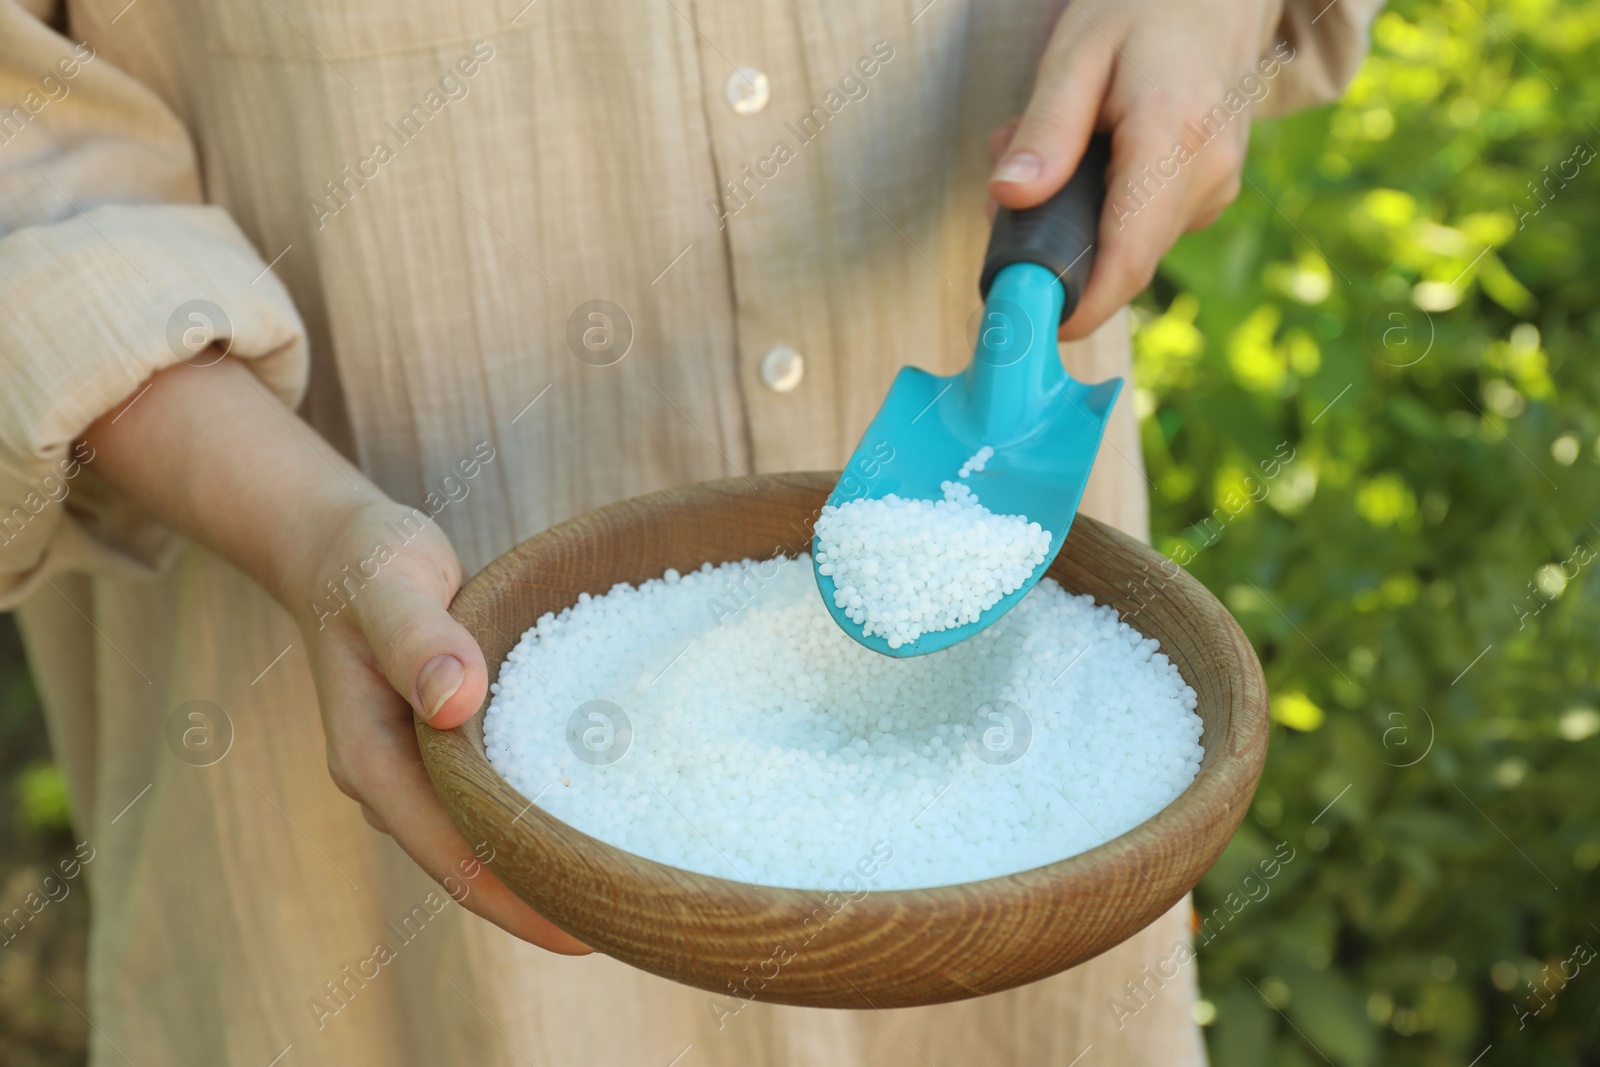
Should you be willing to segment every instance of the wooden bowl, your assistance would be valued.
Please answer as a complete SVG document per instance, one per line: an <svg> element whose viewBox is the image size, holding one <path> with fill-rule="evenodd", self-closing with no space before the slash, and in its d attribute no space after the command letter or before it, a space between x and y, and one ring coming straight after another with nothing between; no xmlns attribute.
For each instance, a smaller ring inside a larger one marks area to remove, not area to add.
<svg viewBox="0 0 1600 1067"><path fill-rule="evenodd" d="M752 885L670 867L595 840L532 805L499 776L485 757L481 714L451 732L417 724L423 759L440 798L467 839L493 846L492 871L535 909L588 945L635 967L725 996L725 1011L738 1010L736 998L814 1007L891 1008L931 1004L993 993L1043 978L1099 955L1144 928L1194 886L1227 844L1248 807L1263 765L1268 731L1267 694L1259 663L1238 624L1201 584L1143 543L1081 515L1049 573L1067 588L1119 609L1170 657L1197 692L1205 753L1197 779L1168 807L1122 836L1080 855L1016 874L947 887L845 894ZM658 577L667 569L809 551L813 524L838 475L810 473L728 480L643 496L584 514L525 541L477 574L459 593L450 612L475 635L494 671L536 618L623 583Z"/></svg>

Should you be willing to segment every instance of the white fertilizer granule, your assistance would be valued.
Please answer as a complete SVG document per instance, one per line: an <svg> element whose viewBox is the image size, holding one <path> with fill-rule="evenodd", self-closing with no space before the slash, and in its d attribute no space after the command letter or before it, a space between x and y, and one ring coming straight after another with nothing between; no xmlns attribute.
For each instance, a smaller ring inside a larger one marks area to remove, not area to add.
<svg viewBox="0 0 1600 1067"><path fill-rule="evenodd" d="M958 472L958 478L967 478L971 473L982 472L985 468L988 461L994 456L995 452L991 446L986 445L981 447L977 453L966 461Z"/></svg>
<svg viewBox="0 0 1600 1067"><path fill-rule="evenodd" d="M942 501L904 499L893 494L877 499L862 498L824 507L815 525L818 571L834 581L834 603L869 636L882 636L893 649L915 641L919 636L977 621L982 613L1022 586L1046 557L1052 540L1051 532L1019 515L997 515L983 507L966 483L944 481ZM962 465L958 478L982 470L994 451L986 446Z"/></svg>
<svg viewBox="0 0 1600 1067"><path fill-rule="evenodd" d="M870 889L913 888L965 882L1029 869L1090 849L1146 820L1178 796L1195 776L1203 754L1195 694L1164 655L1112 611L1045 578L995 625L943 652L902 660L877 655L844 635L824 609L807 556L727 564L614 589L538 620L503 664L483 726L489 761L526 798L583 832L634 853L677 867L753 883L822 890L855 878L863 857L877 857Z"/></svg>

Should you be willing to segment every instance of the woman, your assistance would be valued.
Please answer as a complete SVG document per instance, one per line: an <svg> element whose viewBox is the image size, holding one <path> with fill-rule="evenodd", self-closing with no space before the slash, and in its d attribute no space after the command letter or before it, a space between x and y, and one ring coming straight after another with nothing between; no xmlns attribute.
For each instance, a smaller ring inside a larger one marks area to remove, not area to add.
<svg viewBox="0 0 1600 1067"><path fill-rule="evenodd" d="M1234 0L1205 9L1182 0L885 4L469 2L75 0L62 12L5 1L0 13L0 263L1 501L0 603L16 608L75 809L94 898L89 1003L95 1064L838 1063L1015 1062L1201 1063L1192 966L1133 1000L1123 985L1186 946L1186 903L1094 963L1021 990L956 1005L888 1014L753 1007L724 1019L708 998L586 951L506 892L448 821L417 762L412 713L448 728L475 711L490 679L480 651L443 610L463 576L547 525L624 496L744 472L838 467L904 362L948 374L967 360L988 193L1010 207L1039 203L1066 180L1094 126L1115 134L1099 260L1080 308L1064 328L1068 368L1086 380L1130 372L1125 305L1179 233L1209 222L1237 192L1250 116L1331 99L1358 63L1373 0ZM1133 420L1121 405L1083 507L1141 537L1147 517Z"/></svg>

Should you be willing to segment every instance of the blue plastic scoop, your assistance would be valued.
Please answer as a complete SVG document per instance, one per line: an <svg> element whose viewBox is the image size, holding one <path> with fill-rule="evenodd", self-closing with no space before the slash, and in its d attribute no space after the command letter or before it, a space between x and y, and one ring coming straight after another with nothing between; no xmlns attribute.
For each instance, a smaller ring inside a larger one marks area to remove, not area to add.
<svg viewBox="0 0 1600 1067"><path fill-rule="evenodd" d="M962 479L984 507L998 515L1022 515L1052 533L1048 553L1023 585L983 612L976 622L925 634L894 649L882 635L868 635L836 604L833 578L819 572L816 576L826 606L840 627L859 643L888 656L911 657L945 649L994 623L1032 588L1061 549L1074 518L1122 380L1118 377L1093 386L1077 381L1063 370L1057 340L1058 327L1075 307L1091 268L1109 150L1108 138L1094 137L1074 177L1050 200L1031 210L997 212L979 287L986 301L971 365L959 374L943 378L913 367L902 368L829 499L829 504L894 495L909 499L941 500L943 482L955 480L964 463L986 445L995 451L982 470Z"/></svg>

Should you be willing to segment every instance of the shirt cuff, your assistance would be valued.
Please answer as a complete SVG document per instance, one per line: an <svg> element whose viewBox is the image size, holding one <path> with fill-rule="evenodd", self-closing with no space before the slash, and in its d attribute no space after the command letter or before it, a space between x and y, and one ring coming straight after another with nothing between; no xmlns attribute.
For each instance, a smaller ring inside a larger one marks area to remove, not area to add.
<svg viewBox="0 0 1600 1067"><path fill-rule="evenodd" d="M12 608L58 570L153 572L173 556L181 540L100 481L83 464L93 456L76 440L93 421L140 392L153 374L182 361L201 366L227 356L244 360L266 387L293 408L303 396L309 367L305 331L286 289L222 208L190 205L103 205L51 224L19 229L0 238L0 274L9 282L0 292L0 404L0 609Z"/></svg>

